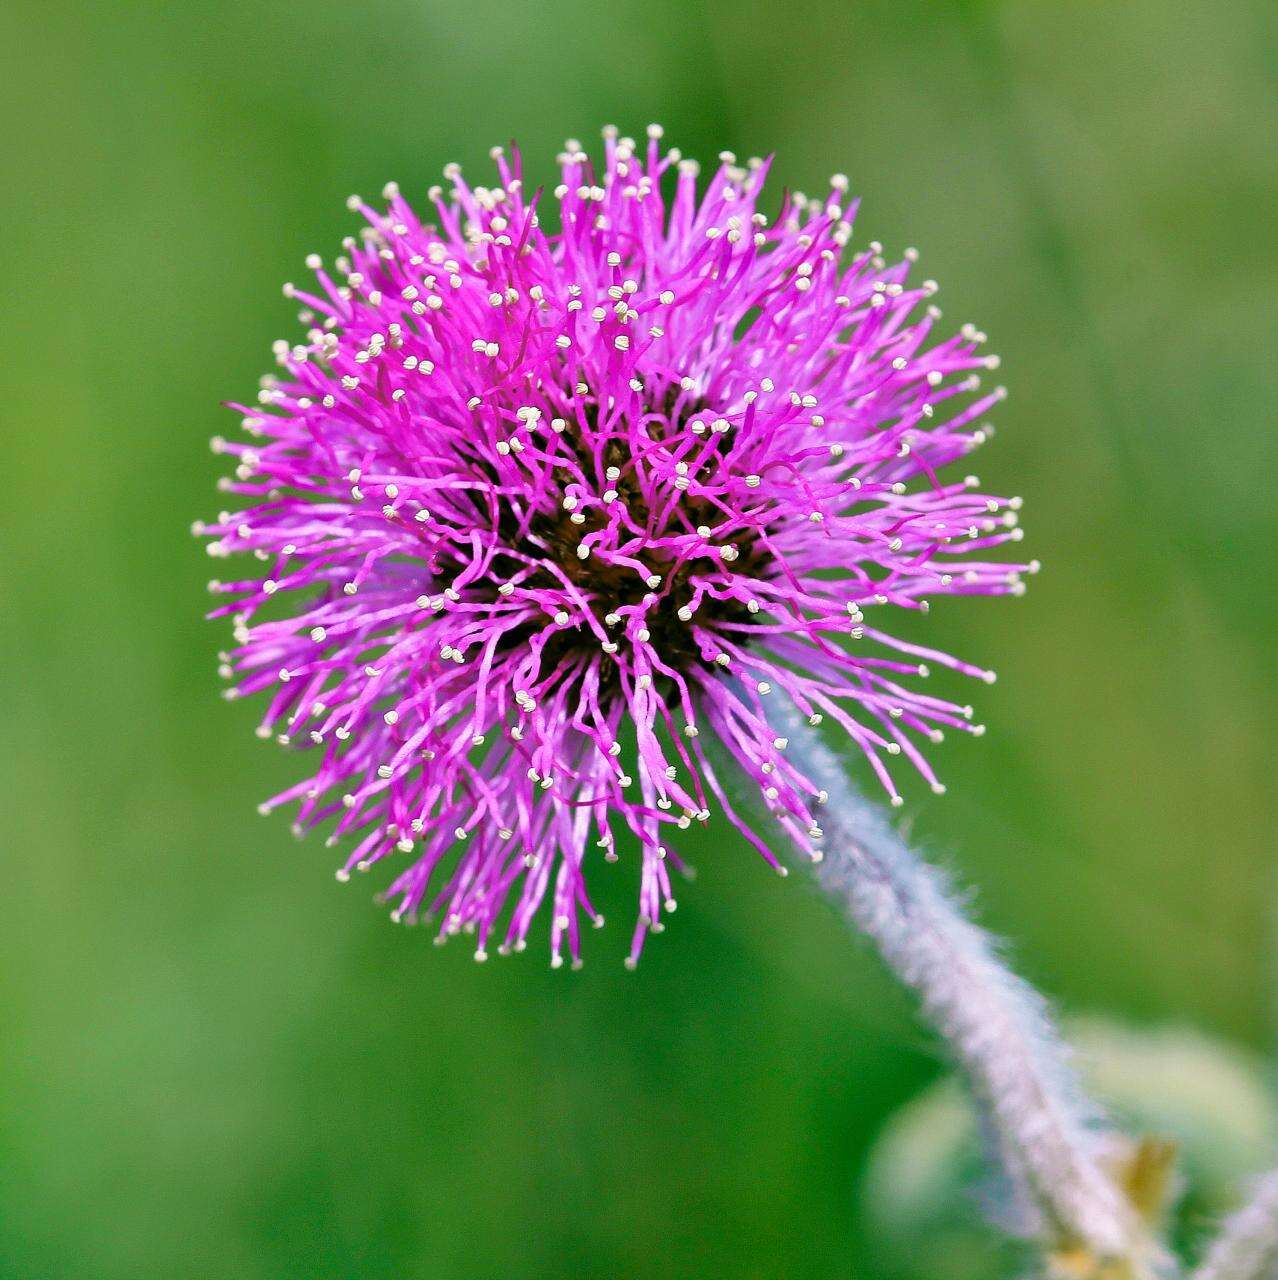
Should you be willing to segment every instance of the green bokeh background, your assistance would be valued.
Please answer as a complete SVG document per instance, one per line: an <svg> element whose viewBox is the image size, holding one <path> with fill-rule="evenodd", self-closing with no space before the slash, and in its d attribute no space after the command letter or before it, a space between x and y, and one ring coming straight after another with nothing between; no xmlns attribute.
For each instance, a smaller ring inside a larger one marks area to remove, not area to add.
<svg viewBox="0 0 1278 1280"><path fill-rule="evenodd" d="M0 265L4 302L0 612L0 1276L141 1277L878 1277L884 1266L858 1209L857 1184L883 1120L941 1069L908 1004L798 876L781 883L720 827L690 849L702 873L635 975L623 971L620 924L591 937L584 972L551 972L539 950L486 966L388 922L366 882L338 887L331 853L253 808L290 776L290 760L253 738L254 708L221 702L213 666L225 632L201 621L210 563L186 530L220 506L207 436L234 425L218 402L251 393L292 316L277 287L354 227L343 197L393 179L419 193L450 159L482 171L489 144L519 136L533 177L546 178L562 137L660 120L687 155L777 153L780 180L809 191L844 169L864 200L857 238L918 245L950 321L985 327L1012 392L978 468L992 490L1025 494L1028 549L1046 565L1023 601L954 601L932 611L929 638L999 668L1000 683L974 693L990 734L939 749L946 799L912 788L904 820L978 892L982 918L1013 941L1020 966L1070 1010L1196 1026L1271 1049L1278 435L1278 87L1275 6L1238 0L925 4L910 0L700 0L631 6L314 0L307 4L19 1L0 16ZM603 907L616 922L631 912L633 864L601 875Z"/></svg>

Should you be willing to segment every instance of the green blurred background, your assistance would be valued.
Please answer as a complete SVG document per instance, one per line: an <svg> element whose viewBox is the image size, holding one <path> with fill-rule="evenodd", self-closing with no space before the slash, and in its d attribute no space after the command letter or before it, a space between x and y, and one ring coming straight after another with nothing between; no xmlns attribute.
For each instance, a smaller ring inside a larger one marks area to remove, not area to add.
<svg viewBox="0 0 1278 1280"><path fill-rule="evenodd" d="M798 876L782 884L722 831L691 851L702 875L633 975L616 927L590 939L583 973L551 972L540 949L488 966L389 922L365 884L337 886L332 853L254 812L294 766L253 737L254 707L222 703L213 667L226 632L202 621L209 563L187 526L220 506L207 437L234 424L218 402L252 393L273 339L295 331L278 286L354 227L343 198L393 179L419 194L450 159L483 171L489 145L518 135L532 176L545 179L562 138L659 120L687 155L777 153L780 180L809 191L843 169L864 201L856 239L918 245L951 322L984 326L1013 393L977 466L992 491L1025 494L1028 550L1046 565L1023 601L955 601L932 612L928 636L1001 671L977 699L990 735L939 749L948 798L913 787L905 821L978 892L982 919L1012 940L1019 966L1067 1008L1141 1025L1189 1024L1268 1054L1273 1027L1275 505L1278 300L1278 23L1263 1L924 4L909 0L664 0L639 6L314 0L308 4L19 1L0 16L4 327L0 734L0 1275L18 1277L886 1277L895 1265L860 1206L868 1154L886 1119L943 1069L909 1005ZM601 877L602 908L616 921L631 913L633 867L624 862Z"/></svg>

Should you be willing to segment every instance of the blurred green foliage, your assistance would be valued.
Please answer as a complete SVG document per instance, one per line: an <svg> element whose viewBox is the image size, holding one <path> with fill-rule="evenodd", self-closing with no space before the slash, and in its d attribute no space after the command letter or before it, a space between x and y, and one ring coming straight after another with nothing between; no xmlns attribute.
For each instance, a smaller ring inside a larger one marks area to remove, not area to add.
<svg viewBox="0 0 1278 1280"><path fill-rule="evenodd" d="M219 507L206 437L232 424L218 402L251 393L274 338L294 332L277 286L353 227L342 198L395 177L411 195L454 158L481 171L489 144L519 135L532 177L547 179L561 138L660 119L685 154L778 152L778 179L809 191L841 168L864 199L857 238L918 245L951 322L979 321L1013 391L979 467L991 490L1025 494L1029 550L1047 566L1023 601L957 602L932 611L927 638L999 667L1000 684L972 691L991 734L940 749L946 800L914 787L906 813L916 835L978 889L983 918L1012 939L1022 968L1070 1009L1196 1024L1263 1051L1271 1045L1275 568L1278 125L1275 7L1257 0L925 4L917 0L506 3L15 0L0 15L4 325L0 615L0 966L0 1276L64 1278L227 1277L878 1277L888 1274L857 1200L869 1147L885 1119L940 1069L906 1002L797 876L781 883L721 828L690 848L702 874L636 974L624 973L616 925L591 938L584 973L551 972L538 951L487 967L389 923L364 884L337 887L330 852L253 813L294 766L252 737L253 708L219 701L213 658L226 633L201 621L209 563L186 527ZM624 861L601 876L602 908L617 922L630 913L635 868Z"/></svg>

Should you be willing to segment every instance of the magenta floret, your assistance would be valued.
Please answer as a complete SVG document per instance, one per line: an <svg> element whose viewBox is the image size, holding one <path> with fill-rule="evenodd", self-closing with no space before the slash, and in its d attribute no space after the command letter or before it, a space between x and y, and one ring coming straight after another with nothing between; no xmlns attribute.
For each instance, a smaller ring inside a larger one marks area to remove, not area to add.
<svg viewBox="0 0 1278 1280"><path fill-rule="evenodd" d="M614 859L618 822L636 835L643 863L630 963L672 899L678 830L720 811L776 866L768 845L734 810L703 748L714 734L800 848L819 857L819 793L769 727L769 699L790 699L813 724L826 717L860 749L894 803L900 803L887 763L902 756L937 790L943 790L919 747L949 728L978 733L969 709L919 690L929 662L990 680L993 673L894 638L876 622L940 595L1019 593L1024 566L997 562L990 553L1018 536L1016 506L939 474L983 440L982 417L1003 392L979 390L983 336L970 327L934 342L933 282L909 283L912 259L888 265L878 245L847 253L852 211L841 176L822 200L788 196L774 221L758 211L768 165L725 157L699 196L697 166L662 148L656 128L642 145L608 131L598 165L573 142L560 157L559 231L539 225L545 195L524 192L518 160L495 150L499 186L471 188L451 166L428 223L390 185L385 212L351 198L368 224L329 271L313 256L314 289L285 288L304 305L305 339L275 346L281 371L243 413L249 443L214 442L239 463L225 486L248 505L205 526L211 555L255 552L266 574L216 584L238 646L226 658L236 695L268 695L261 733L310 750L314 772L263 808L296 805L298 828L326 827L351 848L339 878L387 862L395 918L438 917L441 936L467 929L485 949L522 949L535 913L550 898L552 959L580 958L582 923L601 923L586 891L590 858Z"/></svg>

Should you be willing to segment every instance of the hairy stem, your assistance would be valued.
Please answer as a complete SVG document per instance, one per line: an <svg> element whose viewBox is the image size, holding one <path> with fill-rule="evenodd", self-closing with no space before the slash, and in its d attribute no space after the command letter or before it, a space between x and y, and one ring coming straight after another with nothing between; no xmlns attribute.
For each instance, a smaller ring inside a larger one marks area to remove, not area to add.
<svg viewBox="0 0 1278 1280"><path fill-rule="evenodd" d="M1222 1230L1193 1276L1192 1280L1271 1280L1278 1275L1278 1172L1271 1172L1258 1182L1250 1202L1225 1222Z"/></svg>
<svg viewBox="0 0 1278 1280"><path fill-rule="evenodd" d="M890 969L920 996L926 1017L943 1038L987 1114L998 1151L1020 1196L1038 1210L1038 1226L1054 1248L1082 1248L1095 1258L1128 1262L1127 1275L1143 1274L1132 1258L1137 1238L1135 1216L1101 1162L1093 1110L1086 1104L1068 1063L1064 1047L1038 994L1004 965L991 938L969 920L942 874L916 856L879 809L856 792L839 761L796 710L777 716L776 727L788 737L790 760L829 796L823 815L823 858L813 869L820 885L875 944Z"/></svg>

